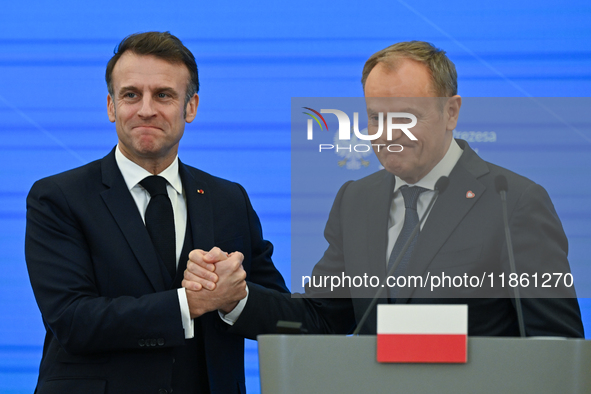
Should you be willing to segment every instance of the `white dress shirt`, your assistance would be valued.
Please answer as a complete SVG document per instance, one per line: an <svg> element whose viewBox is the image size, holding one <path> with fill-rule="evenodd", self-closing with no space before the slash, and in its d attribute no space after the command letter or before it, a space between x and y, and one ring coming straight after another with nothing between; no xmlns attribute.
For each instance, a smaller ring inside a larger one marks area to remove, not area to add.
<svg viewBox="0 0 591 394"><path fill-rule="evenodd" d="M170 166L158 174L167 180L167 191L173 208L175 228L176 244L176 267L178 265L184 242L187 222L187 205L179 172L178 155ZM118 144L115 155L117 164L122 174L126 184L137 206L142 219L145 225L145 212L151 197L149 193L138 183L145 178L154 175L130 160L122 154ZM185 288L179 288L177 290L181 312L182 323L185 334L185 338L189 339L194 337L194 323L190 316L190 312ZM248 295L247 297L239 302L238 306L232 311L225 315L219 312L221 318L228 324L232 324L236 321L245 305Z"/></svg>
<svg viewBox="0 0 591 394"><path fill-rule="evenodd" d="M388 229L388 245L386 263L387 266L391 254L397 239L402 229L404 222L405 211L404 198L399 190L401 186L406 185L411 186L419 186L429 190L421 193L418 198L417 205L417 211L420 219L425 212L431 199L435 192L434 189L435 184L440 177L449 175L457 163L463 152L453 137L450 145L445 155L439 163L424 177L415 184L409 184L395 175L394 199L393 197L390 211ZM427 219L421 224L422 228Z"/></svg>

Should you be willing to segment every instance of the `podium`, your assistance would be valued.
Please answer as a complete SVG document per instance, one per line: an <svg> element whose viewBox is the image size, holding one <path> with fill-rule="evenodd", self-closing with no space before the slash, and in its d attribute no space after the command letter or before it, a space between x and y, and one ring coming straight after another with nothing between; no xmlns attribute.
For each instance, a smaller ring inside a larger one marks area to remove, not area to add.
<svg viewBox="0 0 591 394"><path fill-rule="evenodd" d="M376 336L290 335L260 335L258 339L262 394L290 394L333 393L344 394L377 393L448 394L477 393L481 394L518 393L552 394L591 393L591 342L581 339L474 337L468 339L468 362L464 364L383 364L376 362Z"/></svg>

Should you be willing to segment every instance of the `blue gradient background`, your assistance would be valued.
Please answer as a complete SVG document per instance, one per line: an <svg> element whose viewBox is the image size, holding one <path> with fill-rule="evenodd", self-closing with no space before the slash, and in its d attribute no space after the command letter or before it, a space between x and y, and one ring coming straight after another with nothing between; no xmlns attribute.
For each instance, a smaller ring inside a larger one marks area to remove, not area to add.
<svg viewBox="0 0 591 394"><path fill-rule="evenodd" d="M25 2L4 1L0 7L0 197L0 393L31 393L35 385L44 331L28 280L24 259L25 197L34 180L102 158L117 141L113 125L107 121L104 69L115 45L125 36L137 31L168 30L182 39L197 57L201 79L200 104L197 120L187 127L180 154L184 162L244 184L262 221L266 237L276 245L275 262L290 282L290 97L361 96L360 75L363 64L372 53L398 41L414 39L427 40L446 50L458 69L461 96L542 96L565 97L589 96L591 89L591 6L586 1L498 1L482 4L470 1L372 1L306 1L285 3L266 0L225 2L131 0L124 2L33 1ZM584 177L565 194L550 192L572 242L591 245L591 211L589 183ZM246 354L247 384L250 393L259 392L256 343L248 342ZM578 153L591 154L590 130L577 144ZM497 163L528 175L528 164L507 161ZM588 333L591 329L591 302L581 299ZM549 159L558 164L569 151L564 149ZM590 168L574 170L586 175Z"/></svg>

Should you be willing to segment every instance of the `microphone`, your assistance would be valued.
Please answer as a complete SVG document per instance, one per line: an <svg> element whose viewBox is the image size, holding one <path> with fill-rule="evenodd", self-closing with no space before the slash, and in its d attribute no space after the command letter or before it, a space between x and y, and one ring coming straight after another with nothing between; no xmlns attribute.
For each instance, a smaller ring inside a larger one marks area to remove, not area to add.
<svg viewBox="0 0 591 394"><path fill-rule="evenodd" d="M500 195L502 203L503 218L504 224L504 229L510 265L511 273L517 275L515 264L512 240L508 223L507 202L508 181L504 175L498 175L495 179L495 186L496 190ZM526 336L520 295L518 285L513 288L520 334L521 338Z"/></svg>
<svg viewBox="0 0 591 394"><path fill-rule="evenodd" d="M409 247L411 242L419 231L422 224L430 212L438 196L444 192L449 184L449 178L445 176L441 176L434 186L435 192L431 199L427 208L412 232L392 266L387 273L382 288L381 286L367 308L352 335L358 335L361 329L365 323L378 300L382 295L386 288L385 283L388 277L392 275L395 271Z"/></svg>
<svg viewBox="0 0 591 394"><path fill-rule="evenodd" d="M495 179L495 186L497 193L501 194L501 198L507 199L506 198L506 193L508 190L508 183L506 177L503 175L498 175Z"/></svg>
<svg viewBox="0 0 591 394"><path fill-rule="evenodd" d="M445 191L449 184L449 178L445 176L443 176L439 178L435 185L435 190L438 191L438 194L442 194Z"/></svg>

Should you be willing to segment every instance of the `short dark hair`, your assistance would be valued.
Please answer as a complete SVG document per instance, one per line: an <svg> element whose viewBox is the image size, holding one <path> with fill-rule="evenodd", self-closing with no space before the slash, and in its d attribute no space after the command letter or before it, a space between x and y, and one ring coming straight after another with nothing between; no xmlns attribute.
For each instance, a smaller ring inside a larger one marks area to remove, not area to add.
<svg viewBox="0 0 591 394"><path fill-rule="evenodd" d="M190 77L188 82L186 91L185 104L199 91L199 84L197 64L193 55L182 43L178 38L168 32L144 32L130 35L123 39L114 50L114 55L109 61L107 65L105 77L109 93L113 98L112 72L118 60L126 51L130 51L138 55L151 55L174 64L184 64L188 69Z"/></svg>
<svg viewBox="0 0 591 394"><path fill-rule="evenodd" d="M425 65L430 71L434 93L440 97L450 97L457 94L457 73L454 65L446 55L446 52L437 48L428 42L418 41L410 41L395 44L373 54L365 63L362 74L362 85L365 90L365 83L371 71L379 62L389 67L396 68L400 59L411 59L419 62Z"/></svg>

